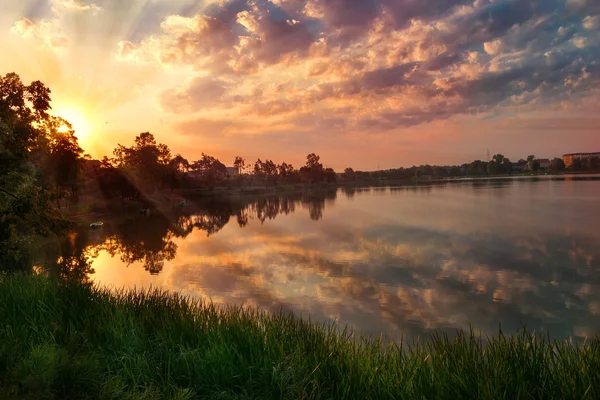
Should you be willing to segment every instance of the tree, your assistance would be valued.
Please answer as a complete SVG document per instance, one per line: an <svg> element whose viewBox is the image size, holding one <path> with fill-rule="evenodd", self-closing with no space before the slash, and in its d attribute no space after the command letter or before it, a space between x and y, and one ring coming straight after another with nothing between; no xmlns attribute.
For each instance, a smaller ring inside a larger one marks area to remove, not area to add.
<svg viewBox="0 0 600 400"><path fill-rule="evenodd" d="M467 168L467 175L472 176L478 176L487 174L487 164L489 163L480 160L476 160L476 161L471 162Z"/></svg>
<svg viewBox="0 0 600 400"><path fill-rule="evenodd" d="M554 158L551 162L551 169L554 171L563 171L565 168L565 164L562 158Z"/></svg>
<svg viewBox="0 0 600 400"><path fill-rule="evenodd" d="M188 160L184 158L181 154L178 154L170 160L163 176L163 182L166 186L170 187L172 191L177 188L182 186L186 179L186 174L190 171L191 166Z"/></svg>
<svg viewBox="0 0 600 400"><path fill-rule="evenodd" d="M126 147L119 144L113 153L115 157L114 161L117 167L123 170L131 179L139 187L144 191L153 192L164 180L165 175L169 173L169 164L171 160L171 156L169 148L164 144L158 144L152 134L148 132L144 132L137 136L132 147Z"/></svg>
<svg viewBox="0 0 600 400"><path fill-rule="evenodd" d="M182 155L178 153L172 160L170 160L169 164L171 168L180 173L186 173L190 170L191 166L187 159L185 159Z"/></svg>
<svg viewBox="0 0 600 400"><path fill-rule="evenodd" d="M264 172L263 163L261 159L259 158L254 164L253 170L253 174L257 177L260 178L264 177Z"/></svg>
<svg viewBox="0 0 600 400"><path fill-rule="evenodd" d="M493 160L489 162L487 166L487 171L489 175L495 175L499 173L500 171L500 165L494 160Z"/></svg>
<svg viewBox="0 0 600 400"><path fill-rule="evenodd" d="M504 172L502 173L511 174L512 172L512 163L509 159L505 157L502 161L501 170Z"/></svg>
<svg viewBox="0 0 600 400"><path fill-rule="evenodd" d="M284 182L289 182L293 181L295 176L295 172L294 168L291 164L287 164L286 162L281 163L278 167L277 166L279 179Z"/></svg>
<svg viewBox="0 0 600 400"><path fill-rule="evenodd" d="M119 168L114 164L114 160L110 159L105 155L97 171L95 171L95 179L97 180L99 188L105 198L121 197L123 199L129 199L134 200L139 198L140 192L134 182L132 182L129 175L124 170Z"/></svg>
<svg viewBox="0 0 600 400"><path fill-rule="evenodd" d="M510 160L501 154L495 154L492 159L487 166L487 171L489 175L502 174L507 174L511 173L512 169L512 164Z"/></svg>
<svg viewBox="0 0 600 400"><path fill-rule="evenodd" d="M600 169L600 157L596 156L593 156L588 159L588 168L591 170L595 170L593 171Z"/></svg>
<svg viewBox="0 0 600 400"><path fill-rule="evenodd" d="M578 157L574 157L569 168L570 171L579 171L583 169L584 168L583 161L582 159Z"/></svg>
<svg viewBox="0 0 600 400"><path fill-rule="evenodd" d="M262 171L266 177L271 183L275 183L277 179L278 171L277 165L271 160L266 160L262 165Z"/></svg>
<svg viewBox="0 0 600 400"><path fill-rule="evenodd" d="M238 175L243 173L245 166L245 161L242 157L238 156L236 156L233 165L235 170Z"/></svg>
<svg viewBox="0 0 600 400"><path fill-rule="evenodd" d="M68 122L58 118L58 122L67 130L52 132L49 145L50 151L48 159L47 170L55 172L54 181L57 189L69 189L73 195L77 191L78 185L78 181L80 177L83 165L83 149L78 145L78 140L72 127Z"/></svg>
<svg viewBox="0 0 600 400"><path fill-rule="evenodd" d="M30 249L36 235L44 235L52 233L61 233L67 226L67 221L50 205L56 199L56 192L41 186L36 178L44 168L38 161L43 157L34 158L35 154L47 154L51 151L47 147L49 142L48 133L45 129L49 118L48 112L51 108L50 90L37 80L28 86L24 85L17 74L11 73L0 78L0 266L4 269L28 267Z"/></svg>
<svg viewBox="0 0 600 400"><path fill-rule="evenodd" d="M537 163L537 168L536 167L535 155L529 155L527 158L527 163L525 169L525 170L534 171L534 172L538 170L537 169L539 169L539 163Z"/></svg>
<svg viewBox="0 0 600 400"><path fill-rule="evenodd" d="M326 168L323 173L323 178L326 183L335 183L337 180L337 175L333 169L331 168Z"/></svg>
<svg viewBox="0 0 600 400"><path fill-rule="evenodd" d="M354 170L351 168L349 167L345 169L343 175L343 179L349 181L354 181L356 178Z"/></svg>
<svg viewBox="0 0 600 400"><path fill-rule="evenodd" d="M323 181L324 170L323 166L320 162L320 157L314 153L310 153L307 157L306 165L300 169L300 173L304 180L313 183L318 183Z"/></svg>
<svg viewBox="0 0 600 400"><path fill-rule="evenodd" d="M197 177L211 188L216 184L223 181L227 176L227 167L217 159L202 152L202 159L195 161L191 167Z"/></svg>

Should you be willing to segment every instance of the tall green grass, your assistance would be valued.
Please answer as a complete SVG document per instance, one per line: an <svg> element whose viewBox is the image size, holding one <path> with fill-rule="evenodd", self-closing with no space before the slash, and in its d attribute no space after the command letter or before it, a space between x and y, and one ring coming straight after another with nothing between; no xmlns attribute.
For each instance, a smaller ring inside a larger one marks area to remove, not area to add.
<svg viewBox="0 0 600 400"><path fill-rule="evenodd" d="M483 339L470 333L461 333L455 338L435 336L419 345L384 345L382 341L355 337L350 331L306 322L287 314L269 315L254 310L231 307L226 309L160 291L111 293L103 289L49 280L39 276L0 276L0 398L14 399L244 399L295 399L304 398L349 399L456 399L471 398L494 399L600 399L600 341L597 337L577 345L526 333Z"/></svg>

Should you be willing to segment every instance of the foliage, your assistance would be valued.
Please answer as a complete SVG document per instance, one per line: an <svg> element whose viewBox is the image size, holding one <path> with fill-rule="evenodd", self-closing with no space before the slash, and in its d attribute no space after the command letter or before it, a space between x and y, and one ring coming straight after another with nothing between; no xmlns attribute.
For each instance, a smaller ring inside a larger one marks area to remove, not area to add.
<svg viewBox="0 0 600 400"><path fill-rule="evenodd" d="M332 324L322 325L308 322L286 313L269 314L249 308L224 307L155 290L111 292L94 287L55 282L39 276L7 278L0 278L0 385L4 397L17 399L34 398L162 399L237 398L381 399L386 398L421 399L505 398L516 399L578 398L591 399L600 397L600 339L596 337L582 343L554 340L524 331L512 336L481 337L473 332L458 332L456 336L434 335L417 343L386 344L381 338L359 337L349 330Z"/></svg>
<svg viewBox="0 0 600 400"><path fill-rule="evenodd" d="M590 156L588 157L574 157L570 166L568 170L575 171L596 171L600 170L600 157L596 156Z"/></svg>
<svg viewBox="0 0 600 400"><path fill-rule="evenodd" d="M239 156L236 156L233 165L235 170L238 175L243 173L246 166L245 161L245 159Z"/></svg>
<svg viewBox="0 0 600 400"><path fill-rule="evenodd" d="M324 168L322 164L318 155L311 153L307 157L306 165L300 169L300 174L304 182L315 183L319 183L324 181Z"/></svg>
<svg viewBox="0 0 600 400"><path fill-rule="evenodd" d="M220 182L224 181L228 174L226 166L214 157L202 153L202 158L192 163L191 169L194 173L194 176L199 179L204 183L211 187Z"/></svg>
<svg viewBox="0 0 600 400"><path fill-rule="evenodd" d="M351 168L349 167L345 169L343 174L342 176L345 181L354 181L356 178L355 171Z"/></svg>
<svg viewBox="0 0 600 400"><path fill-rule="evenodd" d="M566 167L564 162L562 158L554 158L551 162L551 169L554 171L561 171L565 170Z"/></svg>
<svg viewBox="0 0 600 400"><path fill-rule="evenodd" d="M512 164L510 160L501 154L496 154L491 161L487 164L487 170L488 174L492 175L503 174L510 174L512 171Z"/></svg>
<svg viewBox="0 0 600 400"><path fill-rule="evenodd" d="M78 145L72 130L66 121L49 115L50 105L50 90L41 83L36 81L27 86L22 83L18 75L12 73L0 78L0 261L3 269L25 267L29 262L28 255L34 236L61 232L67 227L67 222L51 205L63 195L62 188L68 187L75 192L77 179L80 170L82 150ZM68 131L62 132L58 129L62 126L66 126Z"/></svg>
<svg viewBox="0 0 600 400"><path fill-rule="evenodd" d="M479 160L475 160L477 161L474 161L470 164L469 165L467 169L467 175L472 176L477 176L486 175L488 170L486 162Z"/></svg>
<svg viewBox="0 0 600 400"><path fill-rule="evenodd" d="M105 198L111 198L119 196L123 199L138 199L140 196L140 192L128 173L121 168L114 166L110 159L105 156L101 162L100 166L94 173L93 177L98 183L100 190Z"/></svg>
<svg viewBox="0 0 600 400"><path fill-rule="evenodd" d="M144 132L137 136L132 147L126 147L120 144L118 146L113 153L115 157L111 162L124 174L128 176L133 183L143 192L152 192L158 188L169 171L169 167L178 168L178 164L171 164L171 155L168 146L164 144L158 144L152 134L148 132Z"/></svg>

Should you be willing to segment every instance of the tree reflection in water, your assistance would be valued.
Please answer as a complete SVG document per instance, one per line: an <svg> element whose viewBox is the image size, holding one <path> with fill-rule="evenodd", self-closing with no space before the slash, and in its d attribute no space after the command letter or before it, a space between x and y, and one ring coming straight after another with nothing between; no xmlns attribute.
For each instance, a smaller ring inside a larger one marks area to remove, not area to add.
<svg viewBox="0 0 600 400"><path fill-rule="evenodd" d="M214 235L226 226L233 216L241 229L254 221L258 221L262 224L267 220L272 220L281 214L287 215L295 212L298 207L307 210L312 221L322 219L326 201L335 201L337 194L337 188L328 189L286 194L276 194L250 198L229 198L213 197L209 199L190 199L186 208L172 215L166 215L155 211L149 216L136 215L127 216L113 223L107 223L101 231L90 231L85 228L64 238L54 250L44 256L44 259L57 260L52 270L62 277L87 282L94 271L92 267L93 261L103 251L119 259L128 266L139 262L151 275L157 275L163 270L165 263L175 258L178 249L173 239L186 237L196 230L206 232L207 236ZM97 235L102 235L102 241L97 241Z"/></svg>

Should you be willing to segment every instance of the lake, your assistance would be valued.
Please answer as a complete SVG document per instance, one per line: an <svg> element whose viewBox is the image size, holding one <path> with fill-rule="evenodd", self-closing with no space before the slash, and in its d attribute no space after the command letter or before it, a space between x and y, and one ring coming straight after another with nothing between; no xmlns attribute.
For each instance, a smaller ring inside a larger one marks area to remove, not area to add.
<svg viewBox="0 0 600 400"><path fill-rule="evenodd" d="M113 288L161 288L206 298L218 303L256 306L269 311L283 309L319 321L334 320L367 334L382 335L390 339L417 338L438 330L452 334L458 328L472 327L485 333L513 332L522 327L549 332L551 336L580 338L600 332L600 178L584 177L479 180L417 186L325 189L302 193L230 199L190 199L184 208L173 211L173 215L133 215L106 222L102 229L83 229L60 244L57 254L47 250L46 259L58 260L57 273L87 276L96 283Z"/></svg>

